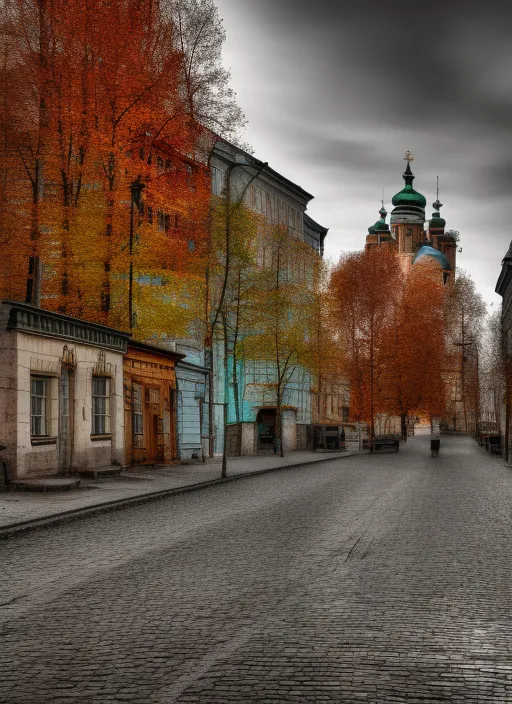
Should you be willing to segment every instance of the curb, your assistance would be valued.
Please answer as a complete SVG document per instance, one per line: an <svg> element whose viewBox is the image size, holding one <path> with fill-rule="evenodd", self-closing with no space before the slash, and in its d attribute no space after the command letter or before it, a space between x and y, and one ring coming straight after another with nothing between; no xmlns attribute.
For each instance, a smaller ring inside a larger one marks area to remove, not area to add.
<svg viewBox="0 0 512 704"><path fill-rule="evenodd" d="M89 516L97 515L154 501L181 494L188 493L239 480L274 472L300 468L335 460L364 455L365 453L355 452L351 455L343 454L338 457L321 458L304 462L278 466L201 482L174 488L165 489L136 496L104 502L81 508L74 509L53 514L47 517L14 523L0 528L0 541L17 535L39 529L43 529Z"/></svg>

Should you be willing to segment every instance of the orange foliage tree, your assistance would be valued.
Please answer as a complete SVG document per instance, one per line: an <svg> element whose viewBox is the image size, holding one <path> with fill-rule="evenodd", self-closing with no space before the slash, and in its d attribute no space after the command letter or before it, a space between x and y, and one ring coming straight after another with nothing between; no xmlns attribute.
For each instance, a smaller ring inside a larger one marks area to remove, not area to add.
<svg viewBox="0 0 512 704"><path fill-rule="evenodd" d="M134 335L185 334L204 299L204 277L210 193L206 154L212 145L211 135L196 122L197 102L190 101L183 71L183 46L170 2L146 0L79 0L6 0L0 30L2 39L0 68L0 227L3 258L0 264L0 295L39 303L39 289L44 307L122 328L134 327ZM145 186L141 205L135 208L132 242L130 238L131 184L137 180ZM213 75L200 86L203 106L229 76ZM190 26L197 26L201 8L194 0L183 0L180 7L187 10ZM204 30L223 33L214 13L209 12ZM198 77L203 54L189 56L189 70ZM128 317L128 295L132 287L136 323ZM210 66L215 64L215 53L210 55Z"/></svg>
<svg viewBox="0 0 512 704"><path fill-rule="evenodd" d="M375 436L376 415L400 416L402 435L406 439L406 419L412 412L439 416L445 408L445 293L439 270L426 266L414 266L405 274L400 266L398 256L386 248L372 248L365 251L344 255L332 273L330 286L335 308L338 334L344 353L344 373L350 385L350 411L352 420L369 422L371 439Z"/></svg>
<svg viewBox="0 0 512 704"><path fill-rule="evenodd" d="M345 352L345 374L350 386L350 415L353 420L370 422L370 440L375 436L375 418L382 406L382 400L379 393L381 377L384 370L384 339L387 329L392 325L395 306L395 298L402 274L396 255L386 248L373 248L343 255L331 275L331 288L333 296L339 337Z"/></svg>
<svg viewBox="0 0 512 704"><path fill-rule="evenodd" d="M395 307L391 324L385 328L382 344L382 361L383 371L380 377L380 411L400 417L402 438L405 443L407 437L407 417L412 414L425 414L431 416L441 416L445 410L446 400L445 378L446 362L444 299L445 291L439 270L427 264L412 267L406 276L400 281L393 299Z"/></svg>

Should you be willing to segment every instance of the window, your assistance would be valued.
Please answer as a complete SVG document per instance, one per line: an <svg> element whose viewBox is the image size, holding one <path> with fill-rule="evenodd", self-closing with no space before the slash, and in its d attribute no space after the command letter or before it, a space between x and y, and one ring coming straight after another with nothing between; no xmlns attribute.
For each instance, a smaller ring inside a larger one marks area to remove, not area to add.
<svg viewBox="0 0 512 704"><path fill-rule="evenodd" d="M92 377L92 435L104 435L110 433L110 398L109 393L110 379L103 377Z"/></svg>
<svg viewBox="0 0 512 704"><path fill-rule="evenodd" d="M46 377L31 376L31 436L50 436L50 430L51 416L50 409L50 378Z"/></svg>
<svg viewBox="0 0 512 704"><path fill-rule="evenodd" d="M211 173L212 193L217 196L221 196L225 183L225 174L218 168L212 165L211 169Z"/></svg>
<svg viewBox="0 0 512 704"><path fill-rule="evenodd" d="M136 435L143 435L143 406L142 385L134 383L132 388L133 410L133 433Z"/></svg>

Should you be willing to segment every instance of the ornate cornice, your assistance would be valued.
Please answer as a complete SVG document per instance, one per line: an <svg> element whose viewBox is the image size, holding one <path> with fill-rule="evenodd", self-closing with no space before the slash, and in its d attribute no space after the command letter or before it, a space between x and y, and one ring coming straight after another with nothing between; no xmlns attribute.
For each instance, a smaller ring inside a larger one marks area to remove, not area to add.
<svg viewBox="0 0 512 704"><path fill-rule="evenodd" d="M50 311L44 310L28 304L8 300L1 303L10 307L7 325L7 330L17 330L46 337L56 338L68 340L81 344L108 349L122 353L126 353L127 343L131 334Z"/></svg>

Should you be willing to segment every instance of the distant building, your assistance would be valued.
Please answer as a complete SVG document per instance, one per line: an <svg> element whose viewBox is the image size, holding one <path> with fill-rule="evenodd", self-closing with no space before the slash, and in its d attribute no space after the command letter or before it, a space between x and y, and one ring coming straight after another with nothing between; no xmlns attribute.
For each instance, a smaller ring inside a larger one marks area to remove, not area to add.
<svg viewBox="0 0 512 704"><path fill-rule="evenodd" d="M425 213L426 198L412 187L414 176L409 165L413 158L408 151L405 157L407 166L403 176L406 186L392 198L393 209L390 218L390 225L386 223L387 212L383 204L379 212L380 218L375 224L369 227L366 239L366 247L385 246L392 248L400 257L404 272L414 264L427 260L435 262L443 272L445 282L454 274L456 267L457 233L445 230L446 221L440 215L441 204L438 198L433 204L434 211L431 219L427 221Z"/></svg>
<svg viewBox="0 0 512 704"><path fill-rule="evenodd" d="M425 263L433 263L440 269L445 285L454 280L456 269L456 260L458 237L457 231L445 231L446 220L440 214L441 203L438 196L433 204L434 211L430 220L426 219L425 209L426 205L426 198L413 188L414 175L409 164L413 159L410 152L406 152L404 159L408 162L403 176L405 187L392 197L393 208L390 217L390 225L385 221L388 215L383 202L379 212L380 218L375 224L369 227L366 239L366 248L377 247L388 247L399 256L402 268L405 273L413 266ZM453 429L461 429L464 417L460 396L460 372L446 371L446 381L448 386L450 418L445 420L446 425L452 424Z"/></svg>

